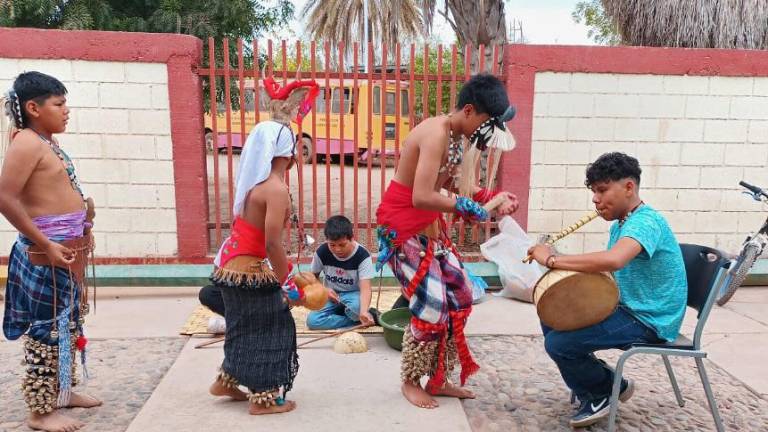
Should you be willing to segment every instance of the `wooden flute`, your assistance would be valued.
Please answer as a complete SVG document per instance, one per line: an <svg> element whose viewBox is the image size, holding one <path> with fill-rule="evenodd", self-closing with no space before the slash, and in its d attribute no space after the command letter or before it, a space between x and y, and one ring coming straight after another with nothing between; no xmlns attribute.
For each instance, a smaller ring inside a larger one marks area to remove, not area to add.
<svg viewBox="0 0 768 432"><path fill-rule="evenodd" d="M557 241L563 238L572 233L584 225L601 215L598 211L593 211L583 217L571 225L562 230L558 233L550 237L545 243L546 245L551 246ZM523 261L525 263L531 263L533 260L533 256L529 254Z"/></svg>

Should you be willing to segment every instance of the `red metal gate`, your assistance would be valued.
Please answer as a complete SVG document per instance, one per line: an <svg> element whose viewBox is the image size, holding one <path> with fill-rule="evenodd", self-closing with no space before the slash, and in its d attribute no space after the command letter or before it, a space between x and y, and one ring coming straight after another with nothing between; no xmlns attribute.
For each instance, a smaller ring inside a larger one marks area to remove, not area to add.
<svg viewBox="0 0 768 432"><path fill-rule="evenodd" d="M358 240L372 251L375 247L375 210L398 164L402 141L409 130L426 117L444 114L452 110L460 85L478 70L486 70L499 76L502 47L477 47L475 65L471 61L472 46L465 46L461 51L453 44L449 48L409 45L407 54L398 43L391 52L385 44L378 47L378 53L370 43L363 57L358 43L348 49L344 45L288 43L282 40L277 50L272 40L260 45L256 40L245 50L243 40L237 40L235 48L225 39L221 47L216 47L213 39L209 38L206 63L198 71L208 89L208 108L206 116L206 140L208 144L209 226L212 251L219 247L233 219L232 211L237 154L253 124L265 118L265 97L260 81L268 75L286 81L300 77L317 80L322 89L311 114L300 124L293 124L304 155L286 179L292 194L300 225L317 240L322 240L320 235L326 219L335 214L345 214L353 223ZM457 244L467 252L477 251L477 245L491 234L492 224L486 224L484 229L471 228L469 242L465 239L468 228L459 222L451 228ZM486 69L486 55L491 63Z"/></svg>

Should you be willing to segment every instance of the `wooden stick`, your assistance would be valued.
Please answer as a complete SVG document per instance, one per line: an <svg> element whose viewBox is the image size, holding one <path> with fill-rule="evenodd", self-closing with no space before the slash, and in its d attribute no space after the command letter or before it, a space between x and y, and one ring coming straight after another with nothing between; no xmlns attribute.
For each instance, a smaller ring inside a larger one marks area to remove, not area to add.
<svg viewBox="0 0 768 432"><path fill-rule="evenodd" d="M211 345L225 340L225 337L219 337L196 345L194 349L197 349Z"/></svg>
<svg viewBox="0 0 768 432"><path fill-rule="evenodd" d="M505 193L500 193L492 198L485 204L483 206L484 209L489 212L493 210L507 201L507 197Z"/></svg>
<svg viewBox="0 0 768 432"><path fill-rule="evenodd" d="M348 328L339 330L332 333L315 338L297 345L297 348L300 348L311 343L317 342L317 341L340 335L346 332L351 331L357 330L362 328L369 327L364 324L360 324L353 327Z"/></svg>

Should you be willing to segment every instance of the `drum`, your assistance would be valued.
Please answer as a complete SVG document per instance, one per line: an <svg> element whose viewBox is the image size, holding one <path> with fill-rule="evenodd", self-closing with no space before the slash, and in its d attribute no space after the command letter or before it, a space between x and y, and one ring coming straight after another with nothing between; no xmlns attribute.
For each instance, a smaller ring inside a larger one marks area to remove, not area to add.
<svg viewBox="0 0 768 432"><path fill-rule="evenodd" d="M576 330L596 324L604 320L616 309L619 298L619 291L613 278L608 272L598 273L587 273L564 270L554 269L544 274L537 282L534 287L533 298L540 320L546 325L558 331L565 331Z"/></svg>

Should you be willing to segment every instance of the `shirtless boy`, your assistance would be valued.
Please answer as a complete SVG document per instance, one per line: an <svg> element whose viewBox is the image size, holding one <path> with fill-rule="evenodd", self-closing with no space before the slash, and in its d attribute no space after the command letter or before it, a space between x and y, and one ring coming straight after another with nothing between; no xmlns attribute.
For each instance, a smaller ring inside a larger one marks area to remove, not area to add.
<svg viewBox="0 0 768 432"><path fill-rule="evenodd" d="M75 364L76 350L84 350L86 341L83 336L82 319L88 310L87 303L82 303L80 271L89 245L91 221L88 217L86 200L80 187L72 162L53 136L65 131L69 116L64 85L55 78L38 72L27 72L18 76L6 97L5 107L12 124L12 140L5 153L0 178L0 212L20 232L9 258L3 329L6 338L13 341L23 336L25 356L22 389L30 412L27 422L32 429L56 432L68 432L80 429L84 423L60 413L58 408L77 407L89 408L101 405L101 401L89 396L76 393L70 389L78 382ZM82 248L69 247L61 243L86 245Z"/></svg>

